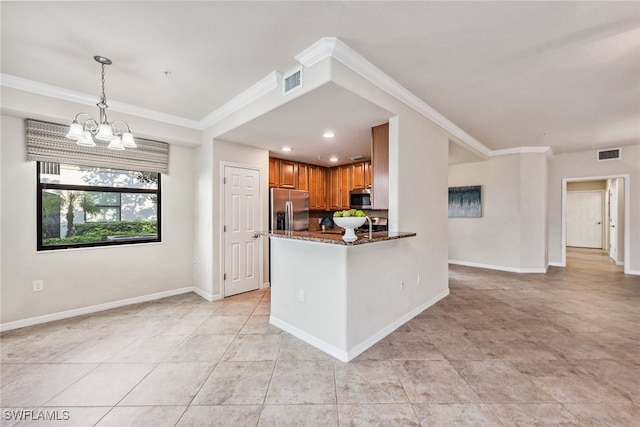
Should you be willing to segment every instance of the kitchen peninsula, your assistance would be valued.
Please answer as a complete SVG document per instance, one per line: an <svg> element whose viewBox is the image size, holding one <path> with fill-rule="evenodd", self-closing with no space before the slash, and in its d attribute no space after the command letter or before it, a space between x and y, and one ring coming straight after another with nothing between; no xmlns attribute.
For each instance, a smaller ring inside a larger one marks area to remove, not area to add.
<svg viewBox="0 0 640 427"><path fill-rule="evenodd" d="M284 330L342 361L349 361L370 347L433 303L429 302L416 308L405 286L420 286L420 276L417 272L407 271L408 260L413 256L414 233L384 232L362 235L353 243L345 243L337 232L307 232L273 231L265 234L271 238L271 312L270 323Z"/></svg>

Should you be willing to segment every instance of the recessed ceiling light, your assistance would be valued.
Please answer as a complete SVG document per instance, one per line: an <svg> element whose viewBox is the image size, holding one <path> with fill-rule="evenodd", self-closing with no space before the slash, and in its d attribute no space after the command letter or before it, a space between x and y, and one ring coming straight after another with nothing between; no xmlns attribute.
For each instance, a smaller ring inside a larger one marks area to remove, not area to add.
<svg viewBox="0 0 640 427"><path fill-rule="evenodd" d="M292 148L290 147L284 147L283 146L282 151L287 152L291 152L292 150Z"/></svg>
<svg viewBox="0 0 640 427"><path fill-rule="evenodd" d="M335 137L335 134L333 132L329 131L328 131L323 134L324 139L325 138L331 138Z"/></svg>
<svg viewBox="0 0 640 427"><path fill-rule="evenodd" d="M339 159L335 156L332 156L329 160L332 162L337 162L338 160Z"/></svg>

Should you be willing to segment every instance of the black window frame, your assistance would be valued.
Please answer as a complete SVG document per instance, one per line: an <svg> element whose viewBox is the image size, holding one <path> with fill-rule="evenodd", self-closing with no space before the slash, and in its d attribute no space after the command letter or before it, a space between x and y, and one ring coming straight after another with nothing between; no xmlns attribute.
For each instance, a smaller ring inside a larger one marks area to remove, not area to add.
<svg viewBox="0 0 640 427"><path fill-rule="evenodd" d="M102 247L162 242L162 229L161 216L162 211L161 196L161 173L157 173L158 179L156 189L120 187L115 187L45 183L41 182L41 162L36 161L36 176L37 184L36 199L37 221L37 252L43 252L57 250L96 247ZM59 190L94 192L137 194L149 194L157 196L157 227L157 238L136 239L117 241L105 241L85 243L74 243L54 245L43 245L43 240L42 236L43 228L43 207L42 203L44 190L52 190L50 189ZM140 172L138 171L126 171L129 172Z"/></svg>

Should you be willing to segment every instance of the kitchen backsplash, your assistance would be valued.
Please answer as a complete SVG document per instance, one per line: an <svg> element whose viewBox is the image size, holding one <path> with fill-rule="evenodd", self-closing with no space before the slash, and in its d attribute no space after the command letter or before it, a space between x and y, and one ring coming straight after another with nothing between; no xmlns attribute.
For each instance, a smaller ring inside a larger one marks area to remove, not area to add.
<svg viewBox="0 0 640 427"><path fill-rule="evenodd" d="M331 219L333 216L334 211L309 211L309 230L314 231L321 230L321 223L325 217ZM363 210L367 216L372 217L388 217L388 210ZM333 224L332 220L330 224Z"/></svg>

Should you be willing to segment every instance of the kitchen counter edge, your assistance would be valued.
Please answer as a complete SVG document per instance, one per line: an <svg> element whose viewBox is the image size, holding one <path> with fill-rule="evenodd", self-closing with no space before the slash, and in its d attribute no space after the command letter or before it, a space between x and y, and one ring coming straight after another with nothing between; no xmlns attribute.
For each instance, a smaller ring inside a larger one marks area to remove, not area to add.
<svg viewBox="0 0 640 427"><path fill-rule="evenodd" d="M290 239L324 243L348 246L354 246L392 240L416 236L416 233L410 232L398 232L380 231L372 233L372 237L370 240L368 233L357 234L358 238L355 242L344 242L340 233L333 232L311 231L294 231L273 230L271 231L257 233L257 234L270 237Z"/></svg>

